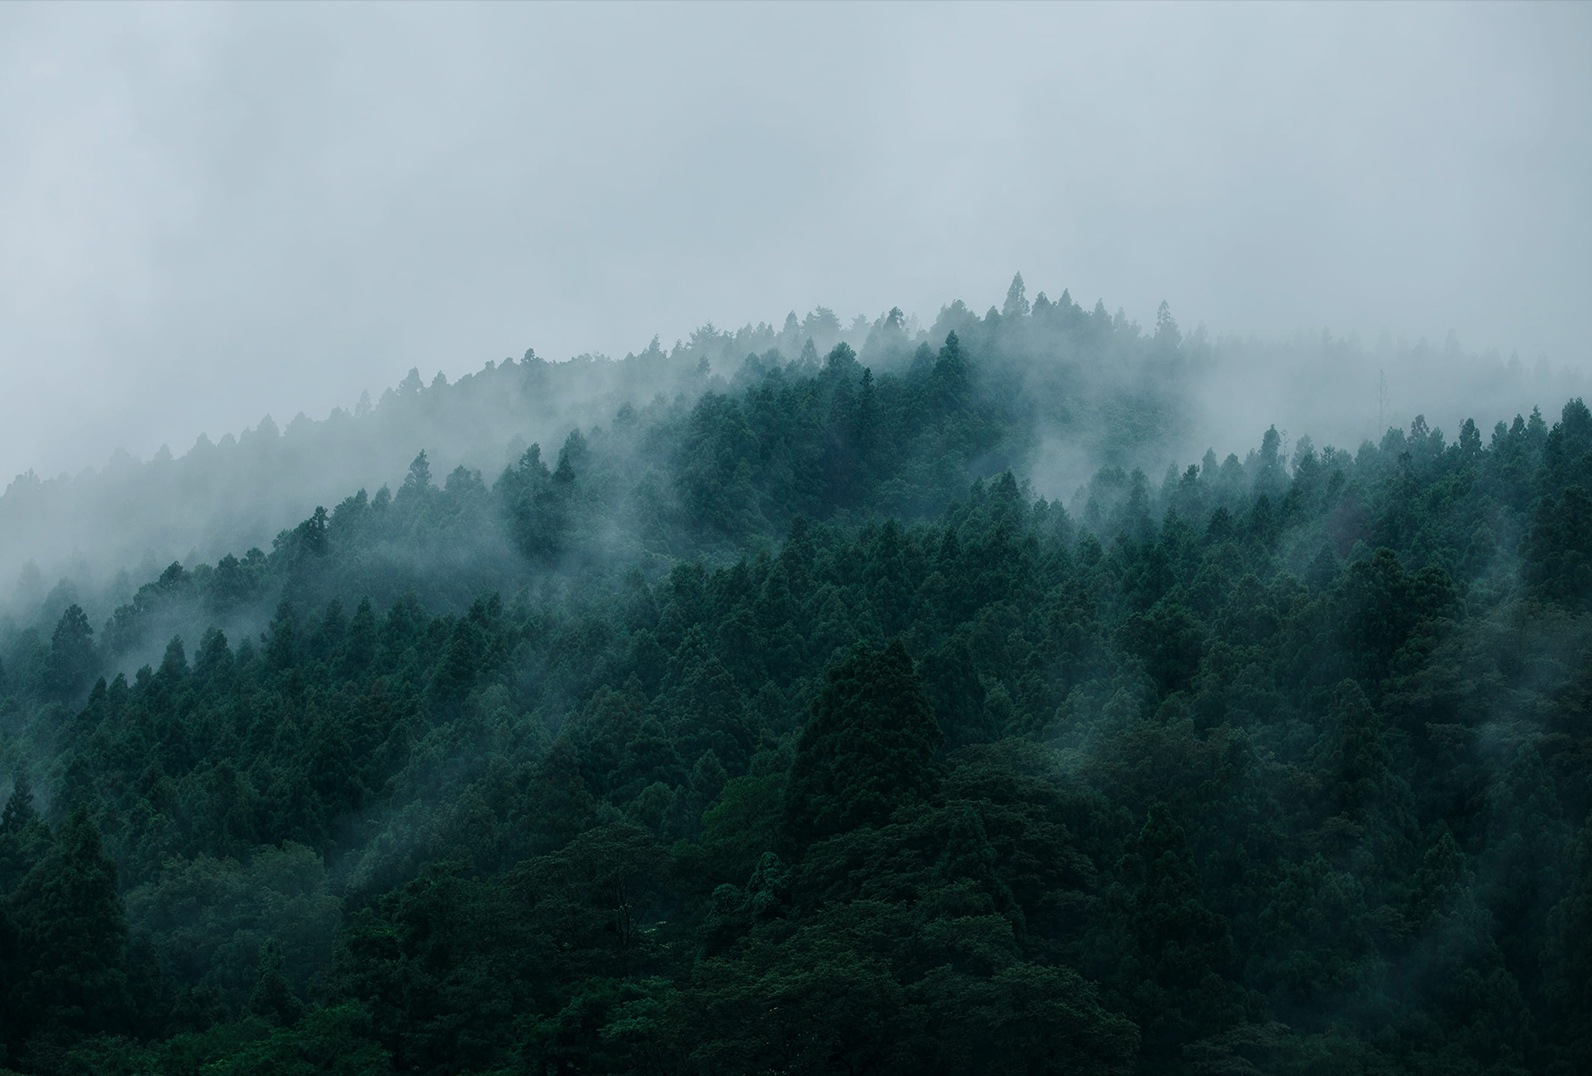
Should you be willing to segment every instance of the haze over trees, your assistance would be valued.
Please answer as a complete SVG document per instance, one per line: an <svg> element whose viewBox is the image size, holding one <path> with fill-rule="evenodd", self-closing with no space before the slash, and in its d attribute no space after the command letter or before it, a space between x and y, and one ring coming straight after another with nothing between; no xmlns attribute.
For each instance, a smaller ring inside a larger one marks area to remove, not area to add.
<svg viewBox="0 0 1592 1076"><path fill-rule="evenodd" d="M961 302L949 304L927 328L896 310L844 321L827 308L726 332L708 324L668 348L655 339L617 361L591 354L553 363L528 351L455 378L412 370L398 383L314 421L302 413L280 425L269 416L237 435L203 436L184 454L163 449L142 463L119 451L104 467L49 477L25 469L0 492L0 613L31 619L63 577L98 623L174 560L192 568L269 544L279 529L359 490L398 485L421 448L439 484L460 465L491 482L535 442L551 462L569 430L611 429L621 409L687 411L706 393L734 396L769 368L812 371L842 342L874 376L908 377L923 344L936 354L951 331L981 357L987 393L1004 393L1013 418L998 460L978 461L980 475L1011 465L1040 495L1065 501L1102 466L1142 467L1151 477L1214 446L1219 456L1249 451L1258 414L1281 431L1352 446L1421 415L1450 430L1475 413L1526 414L1540 402L1583 395L1580 372L1535 359L1464 351L1452 334L1440 344L1301 333L1290 339L1208 338L1202 326L1185 332L1164 305L1144 327L1120 311L1028 294L1019 275L983 319ZM50 621L68 603L54 599Z"/></svg>
<svg viewBox="0 0 1592 1076"><path fill-rule="evenodd" d="M1445 1073L1583 1072L1592 1059L1592 413L1578 397L1436 427L1421 413L1347 449L1280 432L1294 414L1231 415L1244 451L1161 468L1207 430L1201 398L1236 367L1163 308L1154 328L1026 292L1019 277L999 311L948 307L930 331L893 312L848 328L820 314L606 362L496 364L451 385L412 379L364 413L67 482L12 485L0 523L126 511L138 543L181 490L213 507L173 527L194 546L285 523L274 538L114 576L25 581L0 635L0 1069L22 1073ZM1079 478L1054 496L1061 459ZM365 467L366 489L332 482Z"/></svg>

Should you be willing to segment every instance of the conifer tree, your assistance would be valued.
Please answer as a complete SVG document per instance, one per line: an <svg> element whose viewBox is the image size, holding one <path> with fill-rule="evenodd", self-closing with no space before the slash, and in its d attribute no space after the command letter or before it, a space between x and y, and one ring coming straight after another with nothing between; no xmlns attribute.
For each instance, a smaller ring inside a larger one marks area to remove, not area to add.
<svg viewBox="0 0 1592 1076"><path fill-rule="evenodd" d="M12 988L23 1027L35 1031L61 1028L84 1032L119 1030L128 1011L126 962L127 926L118 889L116 865L105 855L99 830L81 806L67 818L49 850L21 882L12 898L21 957Z"/></svg>
<svg viewBox="0 0 1592 1076"><path fill-rule="evenodd" d="M74 603L63 612L53 632L46 670L46 678L49 690L59 699L69 699L87 686L94 674L97 658L92 640L93 630L82 608Z"/></svg>
<svg viewBox="0 0 1592 1076"><path fill-rule="evenodd" d="M299 1000L283 970L283 956L280 943L271 937L262 944L256 984L249 1000L249 1011L281 1025L290 1025L296 1022L304 1011L303 1003Z"/></svg>
<svg viewBox="0 0 1592 1076"><path fill-rule="evenodd" d="M928 798L937 783L932 759L941 739L930 702L899 638L880 652L859 643L831 673L800 740L785 797L785 832L796 848L858 827L883 825L897 806Z"/></svg>

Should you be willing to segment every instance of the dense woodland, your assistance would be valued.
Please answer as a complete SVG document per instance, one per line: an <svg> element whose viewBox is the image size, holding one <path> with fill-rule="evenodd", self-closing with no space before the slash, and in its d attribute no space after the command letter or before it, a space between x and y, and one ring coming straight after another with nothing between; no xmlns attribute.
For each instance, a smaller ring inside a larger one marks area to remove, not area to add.
<svg viewBox="0 0 1592 1076"><path fill-rule="evenodd" d="M118 451L103 468L49 477L28 470L9 482L0 498L0 605L37 606L55 579L70 576L86 606L119 605L173 559L206 563L261 543L289 520L297 520L363 486L371 489L399 475L421 447L440 477L461 465L493 478L535 442L553 449L570 429L607 425L623 406L690 408L706 392L727 393L767 366L813 374L833 347L844 342L878 375L905 372L921 343L937 347L952 330L966 337L1035 403L1023 427L1056 439L1092 465L1166 459L1165 437L1189 423L1137 418L1144 400L1188 402L1166 370L1165 338L1152 339L1121 314L1087 313L1066 299L1038 304L1042 317L979 318L958 302L944 309L930 330L894 310L847 325L823 306L800 319L790 312L779 329L764 322L729 331L706 324L667 349L655 338L641 351L616 360L590 354L552 363L529 350L450 381L440 371L428 381L415 368L397 385L316 422L301 412L281 428L268 415L254 428L213 441L204 434L181 456L163 447L144 463ZM1019 316L1029 308L1019 282L1004 308Z"/></svg>
<svg viewBox="0 0 1592 1076"><path fill-rule="evenodd" d="M1028 303L1017 283L1003 311L965 312L934 342L882 318L863 347L771 346L698 395L630 405L490 474L462 466L441 477L420 452L396 490L358 491L253 549L158 572L104 617L90 616L69 580L0 637L0 1007L0 1070L21 1073L1296 1073L1565 1074L1592 1071L1592 418L1581 401L1448 436L1419 419L1351 452L1265 431L1245 460L1214 455L1155 479L1132 467L1134 445L1174 443L1199 350L1164 313L1152 334L1064 301ZM1066 505L1033 496L1029 469L1046 428L1071 422L1108 461ZM1113 346L1161 376L1140 383L1066 359Z"/></svg>
<svg viewBox="0 0 1592 1076"><path fill-rule="evenodd" d="M1171 459L1196 459L1209 445L1244 453L1267 424L1276 422L1288 447L1290 430L1349 447L1423 414L1451 430L1470 415L1510 415L1589 394L1580 370L1486 352L1466 352L1452 333L1440 344L1381 336L1372 344L1324 331L1279 339L1207 333L1203 325L1185 336L1164 310L1145 328L1122 313L1039 296L1030 304L1019 275L1000 308L980 318L960 302L947 305L927 328L896 309L847 323L826 308L726 331L707 323L667 348L657 339L618 360L592 353L553 363L529 350L455 377L413 369L396 385L313 419L301 412L280 425L267 415L253 428L198 440L184 453L163 446L144 462L118 450L103 467L52 475L26 469L0 491L0 615L31 623L47 607L43 631L75 600L97 626L176 559L190 568L268 544L276 531L360 490L398 484L421 448L439 484L460 465L491 483L534 442L543 446L549 467L569 431L609 430L626 404L649 424L681 421L705 394L736 398L774 368L799 379L818 373L834 346L844 342L875 378L909 378L923 344L933 356L953 331L978 362L983 394L1004 393L1001 455L974 461L972 477L993 475L1006 465L1046 495L1067 498L1099 468L1119 466L1159 475ZM481 588L513 594L528 583L517 566L494 556L492 577ZM624 492L658 460L643 456L624 465ZM651 495L672 498L674 474L664 468ZM62 577L72 580L71 595L49 594ZM774 502L769 523L789 513ZM672 545L668 557L696 555ZM779 542L783 530L760 535Z"/></svg>

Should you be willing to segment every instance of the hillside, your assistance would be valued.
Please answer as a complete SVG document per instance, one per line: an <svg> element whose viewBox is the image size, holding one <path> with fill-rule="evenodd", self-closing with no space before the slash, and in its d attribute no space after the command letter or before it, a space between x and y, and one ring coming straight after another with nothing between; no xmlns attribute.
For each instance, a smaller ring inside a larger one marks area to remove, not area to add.
<svg viewBox="0 0 1592 1076"><path fill-rule="evenodd" d="M13 616L0 641L0 986L0 1067L23 1073L1574 1072L1592 1066L1592 660L1592 414L1579 399L1530 415L1478 414L1446 434L1420 417L1350 451L1280 434L1286 415L1248 418L1248 450L1159 470L1205 429L1214 350L1163 316L1153 333L1065 301L1029 304L1018 280L1004 308L979 319L958 304L923 331L893 313L818 343L798 322L582 369L508 361L450 385L410 383L365 413L251 438L139 470L126 495L181 480L219 542L258 489L290 490L324 458L339 467L270 503L301 512L265 549L220 547L129 581L69 580ZM350 458L378 477L407 437L397 488L328 487ZM1088 462L1076 495L1045 472L1060 454ZM83 488L86 505L117 484L107 471Z"/></svg>

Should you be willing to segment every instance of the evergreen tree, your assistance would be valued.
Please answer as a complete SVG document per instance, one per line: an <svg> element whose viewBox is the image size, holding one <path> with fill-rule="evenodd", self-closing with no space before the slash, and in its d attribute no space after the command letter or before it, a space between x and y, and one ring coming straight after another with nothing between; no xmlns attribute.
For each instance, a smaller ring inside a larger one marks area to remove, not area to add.
<svg viewBox="0 0 1592 1076"><path fill-rule="evenodd" d="M1554 1045L1555 1073L1585 1072L1592 1063L1592 815L1588 816L1576 843L1574 853L1574 875L1567 894L1552 910L1543 949L1549 1005L1552 1021L1547 1038Z"/></svg>
<svg viewBox="0 0 1592 1076"><path fill-rule="evenodd" d="M280 944L272 937L266 940L261 947L258 973L255 987L249 999L249 1011L281 1025L291 1025L301 1017L304 1011L303 1003L296 996L283 970L283 956Z"/></svg>
<svg viewBox="0 0 1592 1076"><path fill-rule="evenodd" d="M802 732L785 794L784 826L787 839L799 850L818 840L862 826L882 826L896 807L932 796L937 780L932 760L941 738L930 702L899 638L880 652L859 643L829 674L823 691L813 705L813 716Z"/></svg>
<svg viewBox="0 0 1592 1076"><path fill-rule="evenodd" d="M1232 942L1228 924L1206 904L1202 885L1181 826L1174 821L1166 803L1154 804L1121 866L1123 923L1127 931L1127 946L1117 979L1124 1002L1142 1031L1144 1058L1162 1071L1179 1071L1183 1044L1236 1023L1243 1017L1242 991L1224 977L1232 962Z"/></svg>
<svg viewBox="0 0 1592 1076"><path fill-rule="evenodd" d="M50 651L46 668L47 687L55 696L64 700L74 697L91 682L97 665L97 656L92 639L93 630L82 608L74 603L63 612L52 634Z"/></svg>
<svg viewBox="0 0 1592 1076"><path fill-rule="evenodd" d="M1002 316L1006 318L1027 316L1030 312L1030 306L1025 294L1025 286L1020 272L1015 274L1008 290L1001 312Z"/></svg>
<svg viewBox="0 0 1592 1076"><path fill-rule="evenodd" d="M19 769L16 773L12 791L0 816L0 898L10 892L33 867L50 844L50 833L35 807L31 783L25 771Z"/></svg>
<svg viewBox="0 0 1592 1076"><path fill-rule="evenodd" d="M512 412L514 429L579 420L552 469L521 440L491 489L461 465L440 486L421 453L396 500L386 487L315 511L270 550L148 571L97 637L67 583L47 594L35 571L0 630L0 756L48 780L36 802L25 774L0 812L0 1065L42 1076L77 1072L1303 1072L1565 1074L1591 1068L1586 855L1565 827L1592 811L1586 489L1592 488L1592 414L1579 400L1552 426L1533 411L1484 439L1472 421L1451 447L1421 418L1357 453L1266 430L1246 461L1207 457L1153 484L1134 463L1163 458L1187 434L1183 390L1214 344L1188 351L1166 306L1152 333L1068 296L1029 308L1018 277L1006 304L985 316L949 306L913 340L899 310L847 330L829 313L726 333L709 327L669 351L551 365L529 355L429 388L410 378L359 425L440 438L451 454L488 458L490 423L467 452L449 430L474 422L484 399ZM334 425L264 423L238 451L293 476L293 459L337 458ZM1076 451L1110 461L1085 487L1078 513L1030 498L1022 462ZM638 394L606 421L557 409L557 384L616 375ZM168 459L162 473L207 496L200 472ZM102 659L152 664L94 682ZM218 467L232 445L197 452L194 467Z"/></svg>
<svg viewBox="0 0 1592 1076"><path fill-rule="evenodd" d="M13 978L13 1012L18 1016L17 1040L25 1040L30 1034L60 1029L83 1032L121 1031L130 1009L126 965L127 926L118 888L116 865L104 854L99 829L80 806L66 819L49 849L17 887L11 899L21 958Z"/></svg>

